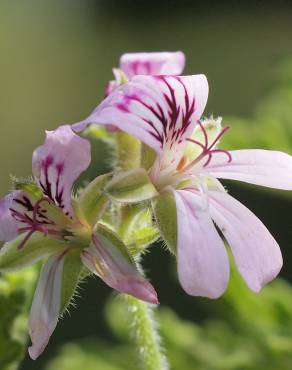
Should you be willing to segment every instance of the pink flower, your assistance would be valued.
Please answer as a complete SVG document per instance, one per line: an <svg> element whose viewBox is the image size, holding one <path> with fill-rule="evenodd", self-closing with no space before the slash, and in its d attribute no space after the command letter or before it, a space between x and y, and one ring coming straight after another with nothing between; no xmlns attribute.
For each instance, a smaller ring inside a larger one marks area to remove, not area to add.
<svg viewBox="0 0 292 370"><path fill-rule="evenodd" d="M129 78L131 78L136 75L177 75L181 74L185 64L185 57L182 52L178 51L179 52L152 52L132 53L122 54L120 61L120 67Z"/></svg>
<svg viewBox="0 0 292 370"><path fill-rule="evenodd" d="M179 75L182 73L185 63L185 55L180 51L175 52L155 52L127 53L122 55L120 59L120 69L113 68L113 73L116 80L110 81L106 89L106 94L108 95L117 87L126 82L136 75Z"/></svg>
<svg viewBox="0 0 292 370"><path fill-rule="evenodd" d="M75 181L88 166L91 159L89 142L75 134L68 125L59 127L57 130L48 132L45 143L34 151L32 164L35 183L22 184L22 190L16 190L0 200L0 240L6 242L0 251L0 272L16 270L44 259L46 260L41 273L32 304L29 322L29 331L32 343L29 352L32 359L36 359L44 350L57 324L59 316L64 308L64 294L73 293L79 278L79 274L84 265L94 274L98 276L109 286L121 292L129 294L151 303L158 303L156 292L150 283L140 274L122 242L108 229L96 223L100 220L91 216L103 212L107 204L107 198L97 201L99 184L103 182L103 177L99 177L90 184L77 199L72 197L72 188ZM69 277L65 276L69 270ZM65 302L71 299L70 295Z"/></svg>
<svg viewBox="0 0 292 370"><path fill-rule="evenodd" d="M200 120L207 101L208 85L205 75L188 76L135 76L130 82L119 87L95 109L87 119L72 126L77 131L82 130L90 124L114 125L141 140L157 153L156 159L149 171L150 178L161 195L168 193L175 204L176 212L175 217L169 209L169 218L176 217L176 249L179 280L185 291L191 295L217 298L225 291L229 278L229 262L225 246L215 227L216 224L229 243L239 271L251 290L257 292L278 274L282 266L282 257L278 244L260 220L242 204L229 195L217 179L231 179L283 190L292 190L292 156L281 152L256 149L231 151L216 148L227 128L221 129L221 119ZM158 225L170 220L159 219Z"/></svg>
<svg viewBox="0 0 292 370"><path fill-rule="evenodd" d="M110 80L106 87L106 97L110 94L119 86L127 82L136 75L180 75L183 71L185 64L185 57L184 52L178 51L176 52L151 52L129 53L123 54L120 59L120 64L119 68L113 68L113 72L115 80ZM107 130L110 132L115 132L119 130L113 125L107 125Z"/></svg>

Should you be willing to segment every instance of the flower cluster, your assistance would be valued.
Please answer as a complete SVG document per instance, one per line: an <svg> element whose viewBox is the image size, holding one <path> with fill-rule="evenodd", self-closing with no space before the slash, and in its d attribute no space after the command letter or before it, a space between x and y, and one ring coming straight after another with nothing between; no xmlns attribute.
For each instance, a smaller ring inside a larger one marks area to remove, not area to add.
<svg viewBox="0 0 292 370"><path fill-rule="evenodd" d="M278 274L282 266L282 257L278 244L260 220L242 204L229 195L218 179L231 179L283 190L292 190L292 156L281 152L256 149L248 150L225 150L218 146L229 127L222 128L222 118L202 118L208 95L208 82L204 75L181 76L186 61L182 52L128 54L122 55L119 69L114 69L115 81L110 81L106 89L106 97L86 119L73 125L64 125L47 133L45 143L34 151L32 161L33 180L14 182L14 190L0 201L0 239L3 243L0 253L0 271L5 272L19 269L40 261L44 261L31 309L29 327L32 344L29 350L31 358L36 359L44 350L57 324L59 317L68 305L80 280L92 272L113 289L153 304L158 304L157 293L140 271L136 256L147 248L153 240L160 236L177 259L178 277L183 289L190 295L217 298L225 291L229 278L229 261L225 245L219 233L218 228L230 246L238 269L250 289L257 292ZM90 125L104 125L114 138L123 132L139 140L137 152L139 164L136 168L122 169L118 166L110 173L101 175L73 194L72 189L82 172L86 171L91 161L90 142L82 135ZM142 221L152 233L140 245L138 252L133 250L125 235L129 235ZM113 213L119 213L119 221L115 223Z"/></svg>

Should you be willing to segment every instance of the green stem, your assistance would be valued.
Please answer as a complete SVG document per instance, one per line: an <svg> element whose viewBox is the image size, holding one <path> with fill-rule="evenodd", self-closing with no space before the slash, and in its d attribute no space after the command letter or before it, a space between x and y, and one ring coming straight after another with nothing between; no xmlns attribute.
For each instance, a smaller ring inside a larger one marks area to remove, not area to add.
<svg viewBox="0 0 292 370"><path fill-rule="evenodd" d="M169 369L167 361L162 351L160 338L158 331L157 324L154 317L154 309L150 305L131 296L125 295L128 313L132 328L132 332L142 364L142 370L165 370Z"/></svg>
<svg viewBox="0 0 292 370"><path fill-rule="evenodd" d="M153 306L128 295L123 295L125 299L128 314L131 325L133 335L141 361L141 366L143 370L167 370L169 367L166 358L163 353L161 346L161 340L158 331L158 326L155 320ZM141 164L141 142L135 138L123 132L119 131L116 135L118 161L118 165L121 169L126 171L135 168L139 168ZM127 206L122 206L120 210L120 216L122 224L120 227L119 233L121 238L125 240L127 233L127 227L125 227L124 222L129 223L128 216L131 209ZM142 268L137 264L139 271L143 274Z"/></svg>

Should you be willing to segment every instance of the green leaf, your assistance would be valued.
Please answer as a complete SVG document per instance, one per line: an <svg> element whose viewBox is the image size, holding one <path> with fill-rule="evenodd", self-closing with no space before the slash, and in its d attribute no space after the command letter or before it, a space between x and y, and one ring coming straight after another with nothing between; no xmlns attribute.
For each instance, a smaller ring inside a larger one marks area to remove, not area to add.
<svg viewBox="0 0 292 370"><path fill-rule="evenodd" d="M119 202L128 203L137 203L143 201L148 200L158 195L157 191L151 181L145 169L140 168L120 173L109 182L105 189L108 195L114 200Z"/></svg>
<svg viewBox="0 0 292 370"><path fill-rule="evenodd" d="M177 218L176 205L175 200L173 194L169 192L163 193L152 201L152 206L155 217L157 222L157 226L163 238L171 252L175 254L176 253L177 237Z"/></svg>
<svg viewBox="0 0 292 370"><path fill-rule="evenodd" d="M69 305L73 297L79 282L83 266L80 256L80 250L76 250L72 249L74 250L69 251L65 257L63 269L62 287L61 306L61 312L65 311Z"/></svg>
<svg viewBox="0 0 292 370"><path fill-rule="evenodd" d="M0 278L0 335L0 370L15 370L19 368L19 365L23 358L24 358L27 346L27 317L38 274L38 268L34 266L23 271L4 274Z"/></svg>
<svg viewBox="0 0 292 370"><path fill-rule="evenodd" d="M108 204L109 199L104 192L104 188L107 183L112 175L110 174L106 174L98 177L89 184L82 192L79 197L77 201L77 212L81 218L86 220L90 226L94 226L99 219L100 219Z"/></svg>
<svg viewBox="0 0 292 370"><path fill-rule="evenodd" d="M25 234L20 235L12 241L5 243L0 250L0 271L3 272L18 270L26 266L33 264L38 261L66 248L66 243L54 238L44 235L43 233L35 232L29 239L25 244L22 249L17 249L25 237Z"/></svg>

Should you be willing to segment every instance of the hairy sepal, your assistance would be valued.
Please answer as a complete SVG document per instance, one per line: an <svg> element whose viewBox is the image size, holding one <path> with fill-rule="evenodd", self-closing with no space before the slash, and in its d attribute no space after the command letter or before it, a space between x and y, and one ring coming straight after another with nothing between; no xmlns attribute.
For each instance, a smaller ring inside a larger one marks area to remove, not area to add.
<svg viewBox="0 0 292 370"><path fill-rule="evenodd" d="M157 197L152 201L152 205L153 211L157 224L157 226L161 234L161 235L167 246L172 253L176 254L177 238L177 216L176 205L174 197L172 192L168 191L163 193Z"/></svg>
<svg viewBox="0 0 292 370"><path fill-rule="evenodd" d="M19 190L29 194L32 199L37 200L41 199L43 197L43 193L39 186L36 183L32 178L24 179L19 179L15 177L11 177L12 184L14 190Z"/></svg>
<svg viewBox="0 0 292 370"><path fill-rule="evenodd" d="M157 191L151 181L146 170L142 168L120 173L111 180L105 188L106 193L108 194L110 198L116 201L124 203L140 203L138 202L149 200L158 195Z"/></svg>
<svg viewBox="0 0 292 370"><path fill-rule="evenodd" d="M149 170L153 165L157 156L157 153L151 148L147 145L143 143L142 145L141 152L141 167L146 168L144 169Z"/></svg>
<svg viewBox="0 0 292 370"><path fill-rule="evenodd" d="M97 178L87 185L85 189L81 193L79 198L77 202L77 208L78 215L81 219L86 221L89 225L93 227L96 223L102 216L108 204L109 200L108 196L105 194L104 189L107 183L113 175L109 174L106 174L97 177Z"/></svg>
<svg viewBox="0 0 292 370"><path fill-rule="evenodd" d="M151 210L148 206L144 206L138 205L134 205L124 206L123 208L121 225L119 230L119 234L131 252L132 255L136 255L140 253L148 246L158 239L159 235L159 231L153 224Z"/></svg>
<svg viewBox="0 0 292 370"><path fill-rule="evenodd" d="M55 253L60 252L66 248L66 243L51 237L39 232L35 232L25 244L25 246L21 249L18 248L22 241L25 236L25 234L20 235L13 240L4 244L0 251L0 271L3 272L16 271L20 269L33 264L42 259L49 257Z"/></svg>
<svg viewBox="0 0 292 370"><path fill-rule="evenodd" d="M134 261L128 250L123 242L117 234L113 231L103 224L98 224L97 228L96 229L96 234L102 239L104 246L110 249L119 251L123 257L124 257L127 262L134 265Z"/></svg>
<svg viewBox="0 0 292 370"><path fill-rule="evenodd" d="M82 276L83 266L80 256L80 250L75 249L68 251L65 257L63 269L62 285L61 296L61 309L60 311L62 315L67 309L71 302L73 297L74 297L75 293L80 281L82 280Z"/></svg>

